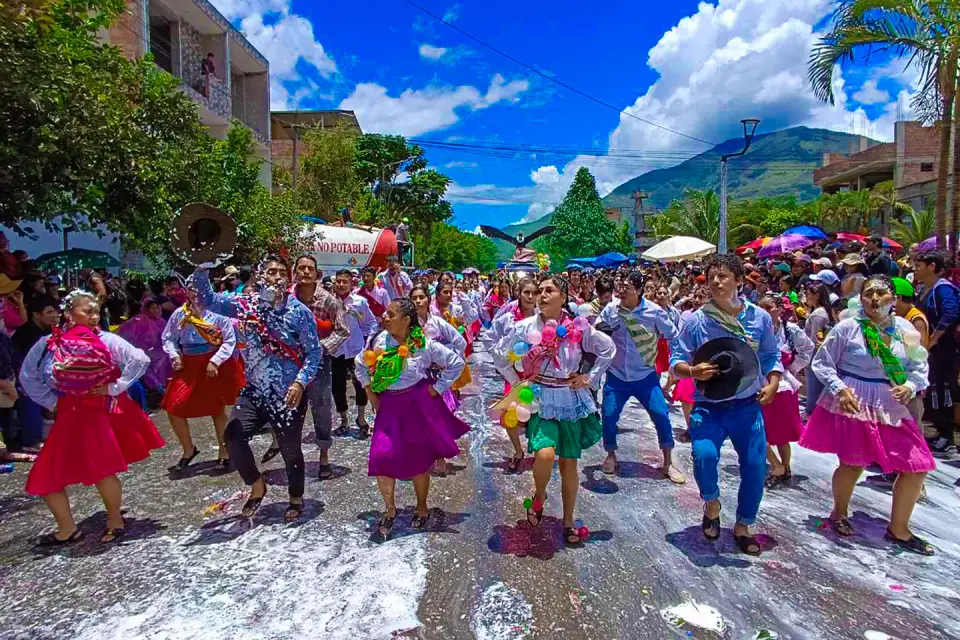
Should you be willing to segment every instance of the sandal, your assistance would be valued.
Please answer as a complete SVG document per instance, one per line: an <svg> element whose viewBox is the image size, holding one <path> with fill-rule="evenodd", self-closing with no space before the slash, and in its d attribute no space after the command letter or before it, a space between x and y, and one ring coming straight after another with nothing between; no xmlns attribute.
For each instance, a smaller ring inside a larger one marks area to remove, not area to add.
<svg viewBox="0 0 960 640"><path fill-rule="evenodd" d="M114 542L124 536L127 530L123 527L116 528L107 526L104 533L101 537L100 542L104 544L108 544Z"/></svg>
<svg viewBox="0 0 960 640"><path fill-rule="evenodd" d="M181 458L176 465L176 469L182 470L189 466L191 463L199 453L199 449L195 446L193 452L189 457L181 457Z"/></svg>
<svg viewBox="0 0 960 640"><path fill-rule="evenodd" d="M511 457L509 461L506 466L505 471L512 474L518 473L520 472L520 468L525 458L522 454L520 457Z"/></svg>
<svg viewBox="0 0 960 640"><path fill-rule="evenodd" d="M706 539L712 542L718 540L721 534L721 521L719 515L714 518L708 518L704 512L701 525L701 529ZM712 529L716 532L712 535L707 532Z"/></svg>
<svg viewBox="0 0 960 640"><path fill-rule="evenodd" d="M358 430L358 439L363 440L369 438L370 429L369 424L357 422Z"/></svg>
<svg viewBox="0 0 960 640"><path fill-rule="evenodd" d="M742 553L752 556L760 556L762 552L762 548L755 536L747 535L734 535L734 539L738 547Z"/></svg>
<svg viewBox="0 0 960 640"><path fill-rule="evenodd" d="M568 547L579 547L583 545L583 540L580 536L578 530L572 527L565 527L563 533L565 545Z"/></svg>
<svg viewBox="0 0 960 640"><path fill-rule="evenodd" d="M893 543L903 549L910 552L926 556L931 556L935 554L935 548L924 540L915 535L911 535L911 539L905 540L897 538L888 527L884 535L885 539Z"/></svg>
<svg viewBox="0 0 960 640"><path fill-rule="evenodd" d="M378 523L378 528L380 535L383 540L387 540L390 536L394 525L395 517L389 517L385 515L381 517Z"/></svg>
<svg viewBox="0 0 960 640"><path fill-rule="evenodd" d="M349 435L349 428L347 424L343 423L338 427L334 430L333 435L339 437L344 437Z"/></svg>
<svg viewBox="0 0 960 640"><path fill-rule="evenodd" d="M856 535L856 531L847 518L843 517L838 519L829 518L828 520L837 534L843 537L850 537Z"/></svg>
<svg viewBox="0 0 960 640"><path fill-rule="evenodd" d="M230 467L230 459L218 458L214 466L214 470L219 471L229 471Z"/></svg>
<svg viewBox="0 0 960 640"><path fill-rule="evenodd" d="M411 521L411 527L415 529L421 530L425 530L429 517L429 513L425 516L418 515L420 514L415 514Z"/></svg>
<svg viewBox="0 0 960 640"><path fill-rule="evenodd" d="M241 516L245 518L252 518L259 509L267 493L265 482L264 484L264 491L262 495L256 498L250 497L245 503L241 511Z"/></svg>
<svg viewBox="0 0 960 640"><path fill-rule="evenodd" d="M318 472L318 480L327 480L333 477L333 472L332 465L328 464L320 464Z"/></svg>
<svg viewBox="0 0 960 640"><path fill-rule="evenodd" d="M774 489L786 483L787 479L786 474L775 475L771 474L766 477L764 484L765 489L770 490Z"/></svg>
<svg viewBox="0 0 960 640"><path fill-rule="evenodd" d="M543 518L543 502L540 502L536 497L524 500L524 504L526 511L526 516L528 523L535 527L539 526ZM535 521L531 519L531 515L535 518Z"/></svg>
<svg viewBox="0 0 960 640"><path fill-rule="evenodd" d="M277 447L270 447L266 451L261 458L261 463L264 464L270 461L280 453L280 449Z"/></svg>
<svg viewBox="0 0 960 640"><path fill-rule="evenodd" d="M288 522L292 522L301 516L304 512L304 504L301 502L294 502L290 501L284 513L284 519Z"/></svg>
<svg viewBox="0 0 960 640"><path fill-rule="evenodd" d="M35 543L36 546L41 547L55 547L74 543L79 541L84 537L81 531L78 527L68 538L64 539L57 538L56 533L49 533L39 537Z"/></svg>

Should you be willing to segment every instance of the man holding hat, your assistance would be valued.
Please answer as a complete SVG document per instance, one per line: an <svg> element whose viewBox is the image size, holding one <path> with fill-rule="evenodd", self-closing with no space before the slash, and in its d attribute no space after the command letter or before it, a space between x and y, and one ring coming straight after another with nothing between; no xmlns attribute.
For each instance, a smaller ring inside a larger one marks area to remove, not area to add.
<svg viewBox="0 0 960 640"><path fill-rule="evenodd" d="M697 382L694 407L690 420L695 477L705 506L701 528L706 538L712 541L720 538L720 493L718 483L719 452L725 440L730 437L738 454L740 473L735 540L741 551L750 555L759 555L762 550L756 538L750 535L748 527L755 522L762 497L766 466L766 439L760 406L772 402L778 389L783 369L770 315L737 294L745 276L741 260L733 255L714 255L706 263L711 300L689 317L671 348L671 370L677 378L694 378Z"/></svg>

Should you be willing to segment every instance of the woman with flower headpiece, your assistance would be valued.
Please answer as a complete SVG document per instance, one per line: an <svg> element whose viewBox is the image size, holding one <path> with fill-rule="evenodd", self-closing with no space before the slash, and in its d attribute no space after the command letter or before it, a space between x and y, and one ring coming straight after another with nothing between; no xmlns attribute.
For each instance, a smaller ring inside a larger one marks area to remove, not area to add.
<svg viewBox="0 0 960 640"><path fill-rule="evenodd" d="M106 529L100 541L109 543L124 535L124 524L121 513L121 486L117 474L127 471L128 465L146 459L151 450L161 448L165 443L150 419L126 393L130 385L147 371L151 361L147 355L118 336L98 330L100 309L95 294L76 290L65 297L62 308L66 318L66 327L40 339L28 352L20 372L21 386L33 401L57 414L50 433L27 479L27 494L41 496L56 519L57 531L41 537L37 543L45 547L77 542L83 536L73 517L66 488L73 484L96 485L107 511Z"/></svg>
<svg viewBox="0 0 960 640"><path fill-rule="evenodd" d="M813 361L813 370L826 386L800 440L800 445L817 452L837 454L839 465L833 476L834 506L828 520L840 536L854 536L856 532L848 519L849 506L853 491L865 467L876 463L886 472L899 472L893 491L893 503L885 538L900 548L924 555L933 555L933 547L910 531L909 522L927 473L935 469L935 462L919 428L907 409L909 401L928 386L927 352L920 343L920 335L908 321L894 314L894 287L886 275L871 275L864 280L860 298L862 306L856 315L840 321L829 333Z"/></svg>
<svg viewBox="0 0 960 640"><path fill-rule="evenodd" d="M396 517L395 488L397 480L412 480L417 499L416 512L411 522L413 529L425 529L428 521L427 499L429 491L431 468L438 459L455 457L460 453L456 440L470 429L449 410L441 396L459 376L464 366L463 358L424 334L415 305L409 298L397 298L390 303L383 318L384 330L371 341L370 348L357 356L356 375L365 388L369 401L377 412L369 455L368 475L375 477L386 508L377 526L382 539L389 538Z"/></svg>
<svg viewBox="0 0 960 640"><path fill-rule="evenodd" d="M214 313L205 308L192 279L187 284L187 301L173 312L163 332L163 349L170 361L173 375L161 405L167 412L170 423L183 449L182 457L176 465L177 469L185 469L199 453L191 437L188 418L210 417L213 421L219 447L215 469L225 471L229 469L230 460L224 437L227 422L226 407L233 405L246 383L242 365L235 355L236 335L231 319Z"/></svg>
<svg viewBox="0 0 960 640"><path fill-rule="evenodd" d="M568 311L567 281L560 276L550 276L540 281L538 314L515 323L510 331L498 344L493 353L495 364L509 383L519 390L517 396L521 401L530 386L534 397L539 393L539 401L511 408L508 425L519 416L528 419L527 433L530 451L535 454L534 471L535 490L533 497L524 502L528 522L535 527L542 521L547 488L555 460L559 458L563 515L563 537L568 546L579 546L589 534L585 527L575 528L574 513L579 483L577 463L583 451L597 443L603 434L593 387L612 363L616 350L612 339L596 330L583 318L573 318ZM595 354L597 359L586 374L579 373L584 352Z"/></svg>

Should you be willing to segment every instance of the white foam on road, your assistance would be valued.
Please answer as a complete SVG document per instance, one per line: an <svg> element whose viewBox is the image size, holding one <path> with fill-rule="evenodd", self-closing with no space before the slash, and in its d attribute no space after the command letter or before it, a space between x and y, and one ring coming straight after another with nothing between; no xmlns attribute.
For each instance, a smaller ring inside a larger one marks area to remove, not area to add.
<svg viewBox="0 0 960 640"><path fill-rule="evenodd" d="M425 544L423 536L410 536L379 545L370 543L358 525L324 531L310 523L301 528L261 525L231 541L199 546L190 545L193 536L152 540L149 548L140 548L140 553L163 556L164 572L151 597L115 604L84 620L71 636L79 640L170 640L186 638L197 640L261 640L321 638L328 639L390 638L393 632L418 626L417 607L426 585Z"/></svg>
<svg viewBox="0 0 960 640"><path fill-rule="evenodd" d="M501 582L496 582L484 589L472 615L471 630L477 640L519 640L528 636L533 623L532 605L525 600L523 594Z"/></svg>
<svg viewBox="0 0 960 640"><path fill-rule="evenodd" d="M660 610L661 617L672 627L689 631L688 627L691 626L721 635L725 634L729 625L716 608L695 601L685 593L686 600L677 605Z"/></svg>

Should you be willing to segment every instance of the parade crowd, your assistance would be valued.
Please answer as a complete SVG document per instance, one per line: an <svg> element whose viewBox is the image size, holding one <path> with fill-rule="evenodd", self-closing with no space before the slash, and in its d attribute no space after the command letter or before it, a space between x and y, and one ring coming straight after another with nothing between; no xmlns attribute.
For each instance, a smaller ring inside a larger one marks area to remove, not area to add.
<svg viewBox="0 0 960 640"><path fill-rule="evenodd" d="M630 398L636 399L655 425L665 487L688 482L675 460L676 441L689 442L695 478L704 505L701 526L707 540L721 537L720 451L728 438L738 457L740 478L733 533L738 549L753 556L764 550L751 528L758 519L764 490L792 490L792 445L838 457L828 522L841 537L858 535L848 518L852 494L867 466L883 470L874 480L894 488L886 540L905 550L931 556L935 549L909 529L911 514L938 455L951 454L960 410L958 371L960 304L951 255L934 250L893 259L876 236L859 245L828 237L805 250L761 261L751 252L663 264L627 264L615 269L568 268L560 274L521 270L407 273L392 256L385 267L321 273L313 256L265 256L258 265L204 268L156 282L124 281L91 270L78 274L81 287L65 289L60 273L37 274L26 255L0 246L0 423L3 429L0 458L31 464L25 492L43 498L57 525L36 543L54 547L82 539L66 490L73 485L96 486L108 514L103 544L124 536L120 474L166 445L147 412L164 410L182 450L174 467L185 470L201 453L190 434L211 419L219 444L216 466L223 473L237 472L249 491L241 516L253 518L268 493L259 465L281 455L288 479L286 521L301 517L306 484L302 432L309 407L320 456L319 480L331 480L335 438L370 439L368 470L384 500L377 533L389 539L397 516L395 482L411 480L418 503L410 527L427 529L430 484L459 453L458 440L472 428L457 413L462 394L471 392L470 358L476 348L488 352L504 380L504 393L488 412L503 427L514 449L504 471L519 474L526 455L533 454L533 487L523 506L529 525L538 527L544 515L553 468L558 465L564 542L576 548L590 536L589 528L575 525L581 452L602 442L604 473L615 474L627 454L618 449L618 422ZM273 442L258 461L250 446L251 437L269 431ZM687 429L675 435L668 413L673 402L681 405ZM925 439L925 422L936 432Z"/></svg>

